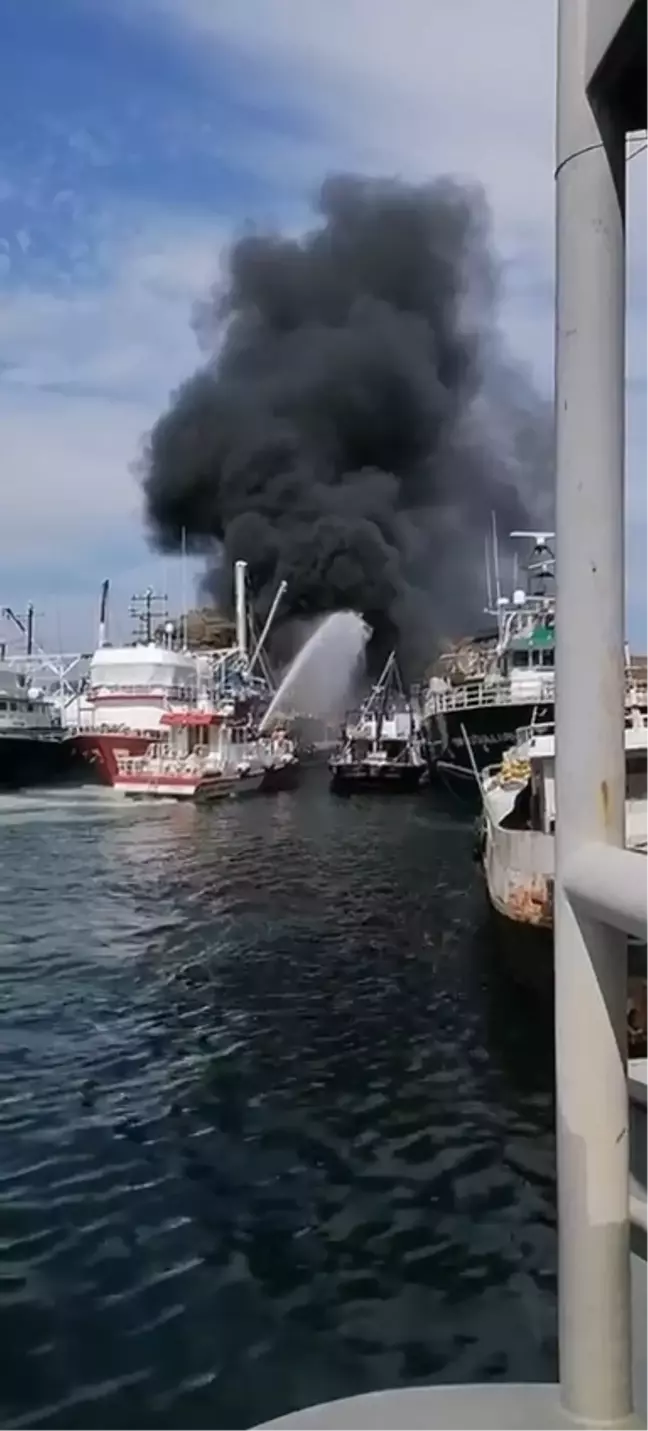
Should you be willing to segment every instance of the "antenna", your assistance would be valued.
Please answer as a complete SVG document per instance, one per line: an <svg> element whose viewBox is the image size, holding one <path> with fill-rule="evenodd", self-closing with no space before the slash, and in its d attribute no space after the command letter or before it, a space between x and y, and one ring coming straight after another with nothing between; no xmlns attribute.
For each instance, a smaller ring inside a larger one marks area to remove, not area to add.
<svg viewBox="0 0 648 1431"><path fill-rule="evenodd" d="M492 518L492 534L494 563L495 585L496 600L498 605L500 604L501 594L498 542L497 532L496 517L494 509L491 514Z"/></svg>
<svg viewBox="0 0 648 1431"><path fill-rule="evenodd" d="M485 572L486 584L487 610L491 612L493 604L493 599L489 551L489 546L488 537L485 535Z"/></svg>
<svg viewBox="0 0 648 1431"><path fill-rule="evenodd" d="M143 594L135 595L131 598L130 609L130 615L136 622L135 638L138 643L143 640L147 644L151 644L153 637L153 631L154 621L164 621L167 617L167 597L156 594L152 588L148 588Z"/></svg>
<svg viewBox="0 0 648 1431"><path fill-rule="evenodd" d="M529 530L516 530L510 532L510 537L514 539L528 539L534 541L535 545L542 546L547 545L548 541L555 538L555 533L551 531Z"/></svg>
<svg viewBox="0 0 648 1431"><path fill-rule="evenodd" d="M183 651L187 650L188 641L187 626L187 605L186 572L187 543L186 538L186 527L183 525L181 535L181 595L182 617L182 647Z"/></svg>

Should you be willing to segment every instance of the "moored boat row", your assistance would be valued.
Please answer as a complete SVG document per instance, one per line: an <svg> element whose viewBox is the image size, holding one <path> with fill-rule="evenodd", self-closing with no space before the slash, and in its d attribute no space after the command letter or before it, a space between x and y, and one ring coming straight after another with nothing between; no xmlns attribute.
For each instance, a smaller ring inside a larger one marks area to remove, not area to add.
<svg viewBox="0 0 648 1431"><path fill-rule="evenodd" d="M153 593L145 594L143 624L131 645L111 646L106 639L108 583L103 584L97 648L90 660L87 674L75 691L61 681L57 699L28 687L26 674L0 661L0 786L17 788L74 777L107 785L125 795L209 799L256 789L279 790L295 784L300 762L290 734L277 726L262 735L259 723L273 693L266 679L256 674L264 642L258 641L251 655L248 649L248 619L244 563L237 564L237 644L218 651L195 652L177 644L171 622L159 633L152 632ZM32 649L27 649L25 665L34 665ZM52 666L45 656L40 665Z"/></svg>

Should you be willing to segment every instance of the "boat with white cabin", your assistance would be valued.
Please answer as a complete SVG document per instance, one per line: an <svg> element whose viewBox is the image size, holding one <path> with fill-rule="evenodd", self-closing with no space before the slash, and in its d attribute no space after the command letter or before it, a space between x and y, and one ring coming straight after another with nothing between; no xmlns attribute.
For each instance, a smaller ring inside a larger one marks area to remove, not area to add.
<svg viewBox="0 0 648 1431"><path fill-rule="evenodd" d="M72 743L62 723L60 713L52 700L48 699L43 690L28 684L26 676L0 659L0 789L16 789L50 783L65 778L71 767L73 756Z"/></svg>
<svg viewBox="0 0 648 1431"><path fill-rule="evenodd" d="M108 581L103 583L97 648L91 658L87 680L65 703L64 720L74 736L74 747L88 775L102 783L139 794L148 781L149 789L194 793L206 756L206 731L218 730L218 749L210 754L222 768L225 730L230 744L239 739L242 727L251 727L272 694L265 678L256 673L265 641L286 583L280 587L263 630L250 656L248 649L249 623L244 562L236 563L236 645L219 651L197 652L178 645L178 633L170 621L153 632L154 594L149 590L141 600L140 629L131 645L112 646L107 639ZM297 783L299 762L288 731L277 730L258 741L259 782L263 790L286 788ZM182 764L183 778L179 779L178 764Z"/></svg>
<svg viewBox="0 0 648 1431"><path fill-rule="evenodd" d="M204 803L227 797L261 791L266 773L266 767L256 744L246 739L246 731L229 728L223 715L216 708L198 706L169 714L166 726L166 738L154 741L143 755L130 756L118 754L113 786L117 792L132 798L190 799Z"/></svg>
<svg viewBox="0 0 648 1431"><path fill-rule="evenodd" d="M394 653L392 651L379 678L358 714L348 716L342 730L340 741L330 758L331 787L337 794L360 790L405 792L419 789L428 779L428 764L425 740L420 717L411 698L405 693Z"/></svg>

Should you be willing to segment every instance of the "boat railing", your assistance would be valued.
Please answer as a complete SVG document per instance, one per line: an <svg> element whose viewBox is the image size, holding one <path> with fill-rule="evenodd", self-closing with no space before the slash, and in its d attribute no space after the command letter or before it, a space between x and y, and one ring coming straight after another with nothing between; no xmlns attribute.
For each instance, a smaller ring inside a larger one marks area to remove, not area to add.
<svg viewBox="0 0 648 1431"><path fill-rule="evenodd" d="M135 756L117 755L116 760L119 775L158 775L200 772L206 760L206 752L199 748L187 755L163 753L144 754Z"/></svg>
<svg viewBox="0 0 648 1431"><path fill-rule="evenodd" d="M549 679L536 677L530 672L529 677L523 682L504 677L497 677L476 681L466 681L442 691L429 692L425 700L425 716L456 711L533 702L553 702L555 690L553 676Z"/></svg>
<svg viewBox="0 0 648 1431"><path fill-rule="evenodd" d="M555 736L555 721L536 723L517 728L515 740L515 749L528 746L532 740L544 736ZM645 727L645 719L627 704L626 709L625 724L626 730L634 728L637 723L640 729Z"/></svg>
<svg viewBox="0 0 648 1431"><path fill-rule="evenodd" d="M553 702L555 691L554 676L536 676L532 670L521 680L519 673L512 677L494 677L490 679L467 681L440 691L428 691L424 706L426 716L479 708L533 703L540 705ZM630 675L626 681L626 706L640 706L645 708L648 703L648 686L645 680L641 682Z"/></svg>
<svg viewBox="0 0 648 1431"><path fill-rule="evenodd" d="M516 730L515 748L522 746L528 746L533 739L545 736L553 736L555 732L555 723L551 721L520 727Z"/></svg>
<svg viewBox="0 0 648 1431"><path fill-rule="evenodd" d="M199 695L198 686L167 685L163 683L137 683L139 684L99 685L89 687L79 699L92 703L105 700L115 700L155 699L167 702L180 702L192 706L197 704ZM69 704L74 705L76 697Z"/></svg>

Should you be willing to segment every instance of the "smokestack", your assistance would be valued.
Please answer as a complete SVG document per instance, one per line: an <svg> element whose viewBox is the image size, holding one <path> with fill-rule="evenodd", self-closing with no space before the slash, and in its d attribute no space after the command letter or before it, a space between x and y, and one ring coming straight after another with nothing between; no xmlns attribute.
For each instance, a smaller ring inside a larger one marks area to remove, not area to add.
<svg viewBox="0 0 648 1431"><path fill-rule="evenodd" d="M98 638L98 645L100 648L106 645L107 625L107 607L109 588L109 580L107 579L102 583Z"/></svg>
<svg viewBox="0 0 648 1431"><path fill-rule="evenodd" d="M247 655L247 620L246 597L246 579L247 563L241 560L235 562L235 599L236 621L236 639L239 650L243 655Z"/></svg>

